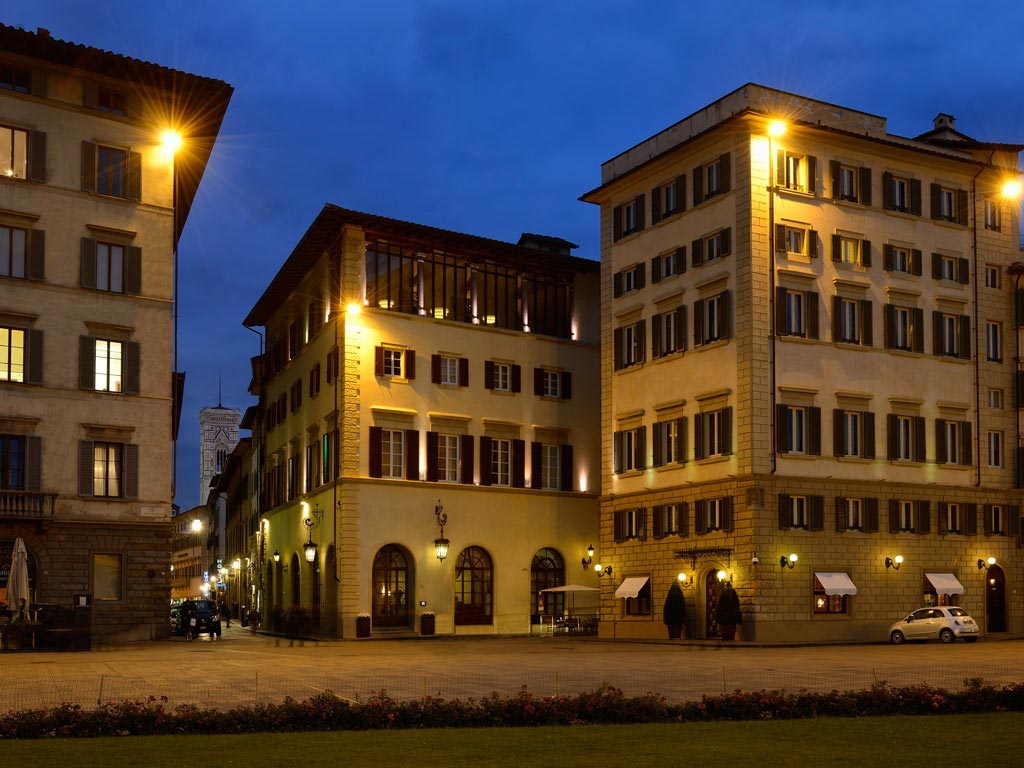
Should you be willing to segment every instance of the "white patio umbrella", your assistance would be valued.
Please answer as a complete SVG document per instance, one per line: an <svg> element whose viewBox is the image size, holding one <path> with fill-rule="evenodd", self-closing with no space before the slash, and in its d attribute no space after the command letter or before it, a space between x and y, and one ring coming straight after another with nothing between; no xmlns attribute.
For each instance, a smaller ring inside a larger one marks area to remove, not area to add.
<svg viewBox="0 0 1024 768"><path fill-rule="evenodd" d="M29 621L28 607L31 598L28 573L28 555L23 539L19 536L14 543L13 552L7 591L7 600L12 613L12 621Z"/></svg>
<svg viewBox="0 0 1024 768"><path fill-rule="evenodd" d="M569 593L571 602L570 615L574 610L574 601L575 593L580 592L596 592L601 591L597 588L574 584L569 584L561 586L543 589L540 592L561 593Z"/></svg>

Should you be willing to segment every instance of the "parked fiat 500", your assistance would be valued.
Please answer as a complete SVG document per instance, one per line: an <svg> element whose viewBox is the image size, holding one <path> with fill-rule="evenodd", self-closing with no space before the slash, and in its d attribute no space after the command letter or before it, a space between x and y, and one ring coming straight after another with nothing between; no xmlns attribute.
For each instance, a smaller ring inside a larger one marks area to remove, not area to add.
<svg viewBox="0 0 1024 768"><path fill-rule="evenodd" d="M922 640L937 639L946 644L953 642L958 637L969 643L975 642L980 634L979 626L975 621L964 609L953 606L947 607L934 607L918 609L903 619L893 624L889 630L890 641L894 644L901 644L907 640Z"/></svg>

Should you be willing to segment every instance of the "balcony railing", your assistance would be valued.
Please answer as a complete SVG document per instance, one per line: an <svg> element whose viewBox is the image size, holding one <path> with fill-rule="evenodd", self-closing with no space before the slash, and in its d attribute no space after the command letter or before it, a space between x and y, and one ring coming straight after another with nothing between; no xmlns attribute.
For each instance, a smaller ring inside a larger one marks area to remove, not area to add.
<svg viewBox="0 0 1024 768"><path fill-rule="evenodd" d="M58 494L52 493L0 490L0 518L35 519L54 516L56 499Z"/></svg>

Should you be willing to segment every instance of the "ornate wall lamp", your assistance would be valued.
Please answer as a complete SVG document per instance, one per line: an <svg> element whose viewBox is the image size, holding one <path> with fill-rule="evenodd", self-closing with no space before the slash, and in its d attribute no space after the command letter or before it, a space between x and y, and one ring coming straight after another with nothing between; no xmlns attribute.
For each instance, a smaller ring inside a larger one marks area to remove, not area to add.
<svg viewBox="0 0 1024 768"><path fill-rule="evenodd" d="M794 568L795 564L798 560L798 555L794 553L787 556L781 556L779 561L780 567L792 569Z"/></svg>
<svg viewBox="0 0 1024 768"><path fill-rule="evenodd" d="M439 537L434 540L434 546L436 555L439 561L443 561L447 556L449 548L450 542L444 535L444 528L447 522L447 515L444 511L441 501L439 500L435 508L435 515L440 531Z"/></svg>
<svg viewBox="0 0 1024 768"><path fill-rule="evenodd" d="M321 525L323 517L323 513L318 504L312 509L312 517L307 516L302 519L302 522L306 527L308 531L308 540L303 546L306 561L311 564L316 560L317 552L317 545L312 540L312 531ZM307 509L309 505L304 503Z"/></svg>
<svg viewBox="0 0 1024 768"><path fill-rule="evenodd" d="M898 571L903 563L904 559L901 554L894 557L896 558L886 556L885 561L884 561L886 569L892 568L894 570Z"/></svg>
<svg viewBox="0 0 1024 768"><path fill-rule="evenodd" d="M611 576L613 572L612 566L604 566L598 563L593 566L595 571L599 577L607 576Z"/></svg>
<svg viewBox="0 0 1024 768"><path fill-rule="evenodd" d="M990 557L986 560L978 558L977 562L977 566L979 570L986 570L997 562L995 557Z"/></svg>
<svg viewBox="0 0 1024 768"><path fill-rule="evenodd" d="M581 559L582 567L584 571L588 570L592 563L594 552L594 547L592 544L587 547L587 557Z"/></svg>
<svg viewBox="0 0 1024 768"><path fill-rule="evenodd" d="M681 587L685 588L694 585L694 578L690 575L685 572L681 572L677 575L677 579Z"/></svg>

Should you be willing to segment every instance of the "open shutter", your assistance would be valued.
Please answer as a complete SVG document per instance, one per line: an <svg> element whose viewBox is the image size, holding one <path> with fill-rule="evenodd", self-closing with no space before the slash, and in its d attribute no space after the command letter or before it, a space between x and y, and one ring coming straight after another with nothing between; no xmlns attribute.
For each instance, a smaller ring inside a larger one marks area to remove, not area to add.
<svg viewBox="0 0 1024 768"><path fill-rule="evenodd" d="M830 163L831 189L831 197L838 199L841 195L841 165L839 161L833 160Z"/></svg>
<svg viewBox="0 0 1024 768"><path fill-rule="evenodd" d="M512 442L512 486L516 488L521 488L525 487L525 441L520 439L514 439Z"/></svg>
<svg viewBox="0 0 1024 768"><path fill-rule="evenodd" d="M831 258L832 256L832 261L837 262L841 261L842 255L841 236L837 234L833 234L831 237L832 249Z"/></svg>
<svg viewBox="0 0 1024 768"><path fill-rule="evenodd" d="M938 502L937 507L937 532L941 535L945 535L949 533L948 523L949 511L949 505L945 502Z"/></svg>
<svg viewBox="0 0 1024 768"><path fill-rule="evenodd" d="M879 511L877 498L867 498L862 500L862 506L864 513L864 532L879 532Z"/></svg>
<svg viewBox="0 0 1024 768"><path fill-rule="evenodd" d="M459 386L465 387L469 386L469 359L461 356L458 361L458 368Z"/></svg>
<svg viewBox="0 0 1024 768"><path fill-rule="evenodd" d="M142 264L141 247L129 246L126 250L126 259L124 267L125 273L125 293L133 295L137 295L141 294L141 268Z"/></svg>
<svg viewBox="0 0 1024 768"><path fill-rule="evenodd" d="M656 187L651 190L651 205L652 225L657 224L661 219L661 187Z"/></svg>
<svg viewBox="0 0 1024 768"><path fill-rule="evenodd" d="M706 414L697 413L694 418L694 457L696 461L705 458L704 448L705 444L704 439L704 433Z"/></svg>
<svg viewBox="0 0 1024 768"><path fill-rule="evenodd" d="M732 453L732 408L728 407L721 410L721 427L722 431L721 438L722 454L727 455Z"/></svg>
<svg viewBox="0 0 1024 768"><path fill-rule="evenodd" d="M817 231L811 228L807 233L808 255L812 258L817 258L819 254L818 240L819 236Z"/></svg>
<svg viewBox="0 0 1024 768"><path fill-rule="evenodd" d="M724 194L731 190L731 154L727 152L721 155L719 159L720 181L720 192Z"/></svg>
<svg viewBox="0 0 1024 768"><path fill-rule="evenodd" d="M965 359L971 359L972 338L971 331L971 320L969 315L963 315L958 318L957 326L960 337L959 352L958 357Z"/></svg>
<svg viewBox="0 0 1024 768"><path fill-rule="evenodd" d="M124 390L125 394L139 394L140 390L140 347L139 343L130 341L123 342L124 358Z"/></svg>
<svg viewBox="0 0 1024 768"><path fill-rule="evenodd" d="M960 225L967 226L969 222L969 200L967 190L957 190L957 220Z"/></svg>
<svg viewBox="0 0 1024 768"><path fill-rule="evenodd" d="M572 398L572 373L569 371L563 371L561 374L561 398L564 400L568 400Z"/></svg>
<svg viewBox="0 0 1024 768"><path fill-rule="evenodd" d="M792 517L791 512L791 498L789 494L778 494L778 507L777 511L778 517L778 526L780 530L790 530Z"/></svg>
<svg viewBox="0 0 1024 768"><path fill-rule="evenodd" d="M883 172L883 209L890 210L894 208L893 199L893 175L889 172Z"/></svg>
<svg viewBox="0 0 1024 768"><path fill-rule="evenodd" d="M25 356L26 364L26 384L43 384L43 331L38 329L30 329L25 332L26 351Z"/></svg>
<svg viewBox="0 0 1024 768"><path fill-rule="evenodd" d="M692 173L692 186L693 194L692 203L695 207L704 201L703 180L704 170L703 166L697 166Z"/></svg>
<svg viewBox="0 0 1024 768"><path fill-rule="evenodd" d="M27 165L27 180L38 182L46 182L47 133L33 130L28 132Z"/></svg>
<svg viewBox="0 0 1024 768"><path fill-rule="evenodd" d="M620 205L614 207L612 216L613 218L613 241L618 241L622 236L622 206Z"/></svg>
<svg viewBox="0 0 1024 768"><path fill-rule="evenodd" d="M942 258L940 254L933 252L932 255L932 278L937 280L942 278Z"/></svg>
<svg viewBox="0 0 1024 768"><path fill-rule="evenodd" d="M29 492L38 492L42 490L41 475L41 438L37 436L27 436L26 441L25 472L25 490Z"/></svg>
<svg viewBox="0 0 1024 768"><path fill-rule="evenodd" d="M824 528L824 497L819 495L807 497L809 512L809 529L812 531L822 531Z"/></svg>
<svg viewBox="0 0 1024 768"><path fill-rule="evenodd" d="M653 448L653 467L659 467L664 464L662 447L664 426L662 422L655 422L652 426Z"/></svg>
<svg viewBox="0 0 1024 768"><path fill-rule="evenodd" d="M722 530L726 532L732 532L734 528L734 522L733 499L730 495L720 499L721 512L722 516Z"/></svg>
<svg viewBox="0 0 1024 768"><path fill-rule="evenodd" d="M480 436L479 468L480 486L491 486L494 481L493 475L492 452L493 451L492 438L488 436Z"/></svg>
<svg viewBox="0 0 1024 768"><path fill-rule="evenodd" d="M919 249L911 249L911 275L920 276L923 274L923 252Z"/></svg>
<svg viewBox="0 0 1024 768"><path fill-rule="evenodd" d="M926 429L925 418L919 416L914 418L915 437L914 444L914 460L922 463L926 462L926 454L925 433Z"/></svg>
<svg viewBox="0 0 1024 768"><path fill-rule="evenodd" d="M900 530L899 509L899 500L894 498L889 500L889 531L894 534Z"/></svg>
<svg viewBox="0 0 1024 768"><path fill-rule="evenodd" d="M141 154L137 152L128 152L128 159L126 198L132 200L141 201Z"/></svg>
<svg viewBox="0 0 1024 768"><path fill-rule="evenodd" d="M812 455L821 455L821 409L818 407L810 407L807 409L808 417L808 452Z"/></svg>
<svg viewBox="0 0 1024 768"><path fill-rule="evenodd" d="M845 455L845 426L844 411L840 409L833 409L833 456L840 457Z"/></svg>
<svg viewBox="0 0 1024 768"><path fill-rule="evenodd" d="M787 250L786 235L786 226L782 224L776 224L775 231L775 242L774 249L777 251L781 251L785 252Z"/></svg>
<svg viewBox="0 0 1024 768"><path fill-rule="evenodd" d="M665 510L663 505L656 505L652 508L653 526L653 537L657 539L665 537L665 524L664 526Z"/></svg>
<svg viewBox="0 0 1024 768"><path fill-rule="evenodd" d="M26 272L25 276L28 280L39 281L45 280L45 230L32 229L27 232L26 254L27 258Z"/></svg>
<svg viewBox="0 0 1024 768"><path fill-rule="evenodd" d="M484 362L485 368L485 380L484 384L486 389L494 389L495 371L495 366L494 362L489 360Z"/></svg>
<svg viewBox="0 0 1024 768"><path fill-rule="evenodd" d="M384 348L378 345L375 349L375 376L384 376Z"/></svg>
<svg viewBox="0 0 1024 768"><path fill-rule="evenodd" d="M898 453L898 416L891 413L887 415L887 460L896 460Z"/></svg>
<svg viewBox="0 0 1024 768"><path fill-rule="evenodd" d="M641 363L645 362L646 356L646 321L642 319L635 324L635 331L637 342L637 363Z"/></svg>
<svg viewBox="0 0 1024 768"><path fill-rule="evenodd" d="M819 294L815 292L808 292L806 295L807 305L806 309L807 315L807 336L811 339L820 339L819 320Z"/></svg>
<svg viewBox="0 0 1024 768"><path fill-rule="evenodd" d="M720 231L720 240L721 256L726 256L731 255L731 247L732 243L731 238L731 228L728 227Z"/></svg>
<svg viewBox="0 0 1024 768"><path fill-rule="evenodd" d="M696 500L694 503L694 530L696 535L703 535L707 529L706 500Z"/></svg>
<svg viewBox="0 0 1024 768"><path fill-rule="evenodd" d="M82 141L81 164L81 190L87 192L96 192L96 146L93 142Z"/></svg>
<svg viewBox="0 0 1024 768"><path fill-rule="evenodd" d="M651 259L651 276L652 284L656 284L660 282L662 277L661 271L662 263L662 256L656 256Z"/></svg>
<svg viewBox="0 0 1024 768"><path fill-rule="evenodd" d="M441 356L437 354L431 354L431 384L441 384Z"/></svg>
<svg viewBox="0 0 1024 768"><path fill-rule="evenodd" d="M635 469L643 470L647 468L646 437L646 426L642 426L635 429L636 436L635 441L636 448L635 465Z"/></svg>
<svg viewBox="0 0 1024 768"><path fill-rule="evenodd" d="M863 458L875 459L875 418L873 412L865 412L861 414L861 420L863 432L862 443L861 447Z"/></svg>
<svg viewBox="0 0 1024 768"><path fill-rule="evenodd" d="M405 478L408 480L419 480L419 434L418 430L410 429L405 429ZM332 451L332 457L336 456L338 441L337 437L338 433L335 430L334 437L334 448Z"/></svg>
<svg viewBox="0 0 1024 768"><path fill-rule="evenodd" d="M531 443L531 478L530 487L534 489L540 489L542 486L542 444L535 441Z"/></svg>
<svg viewBox="0 0 1024 768"><path fill-rule="evenodd" d="M619 370L623 368L622 353L623 343L622 339L623 335L623 328L615 328L613 331L613 370ZM486 377L486 365L485 363L485 379Z"/></svg>
<svg viewBox="0 0 1024 768"><path fill-rule="evenodd" d="M787 453L789 441L788 426L789 422L788 418L789 408L786 404L776 404L776 453Z"/></svg>
<svg viewBox="0 0 1024 768"><path fill-rule="evenodd" d="M676 206L673 212L686 211L686 174L682 174L677 176L674 183L675 187Z"/></svg>
<svg viewBox="0 0 1024 768"><path fill-rule="evenodd" d="M842 340L842 297L835 295L832 298L832 337L834 342L838 342Z"/></svg>
<svg viewBox="0 0 1024 768"><path fill-rule="evenodd" d="M930 186L930 211L932 220L941 218L941 202L940 200L941 188L939 184L933 183Z"/></svg>
<svg viewBox="0 0 1024 768"><path fill-rule="evenodd" d="M433 431L428 431L426 437L427 461L426 478L428 482L438 482L438 460L439 438L438 433Z"/></svg>
<svg viewBox="0 0 1024 768"><path fill-rule="evenodd" d="M644 229L646 224L646 215L645 210L646 200L645 195L641 194L634 199L636 211L636 226L635 231L640 231Z"/></svg>
<svg viewBox="0 0 1024 768"><path fill-rule="evenodd" d="M924 335L923 331L924 323L924 309L919 307L912 310L913 323L911 331L913 348L913 352L922 353L924 348Z"/></svg>
<svg viewBox="0 0 1024 768"><path fill-rule="evenodd" d="M866 267L870 267L872 264L872 256L871 241L862 238L861 243L860 259L861 257L861 266Z"/></svg>
<svg viewBox="0 0 1024 768"><path fill-rule="evenodd" d="M474 483L474 439L472 435L462 435L460 438L460 483L471 485Z"/></svg>
<svg viewBox="0 0 1024 768"><path fill-rule="evenodd" d="M725 290L720 294L719 309L719 327L721 330L721 334L720 338L731 338L732 334L731 291Z"/></svg>
<svg viewBox="0 0 1024 768"><path fill-rule="evenodd" d="M96 239L81 237L80 245L81 287L86 288L95 289L97 284L96 275Z"/></svg>
<svg viewBox="0 0 1024 768"><path fill-rule="evenodd" d="M961 464L965 465L969 465L973 463L973 459L972 423L964 420L961 424Z"/></svg>
<svg viewBox="0 0 1024 768"><path fill-rule="evenodd" d="M534 396L543 396L543 390L544 370L541 368L534 368Z"/></svg>
<svg viewBox="0 0 1024 768"><path fill-rule="evenodd" d="M892 271L894 266L894 260L893 253L894 249L892 244L886 243L882 245L883 255L883 269L887 271Z"/></svg>
<svg viewBox="0 0 1024 768"><path fill-rule="evenodd" d="M82 389L91 390L95 390L95 338L88 336L80 336L80 368L79 387Z"/></svg>
<svg viewBox="0 0 1024 768"><path fill-rule="evenodd" d="M1020 505L1009 505L1007 508L1007 516L1008 526L1007 531L1008 535L1013 536L1017 538L1017 547L1021 546L1021 528Z"/></svg>
<svg viewBox="0 0 1024 768"><path fill-rule="evenodd" d="M873 346L873 331L872 302L869 300L860 300L861 343L862 346L869 347Z"/></svg>
<svg viewBox="0 0 1024 768"><path fill-rule="evenodd" d="M861 167L859 170L859 202L866 206L872 205L872 172L870 167Z"/></svg>
<svg viewBox="0 0 1024 768"><path fill-rule="evenodd" d="M383 452L382 431L382 427L372 426L369 429L369 442L368 473L371 478L378 478L382 477L382 456Z"/></svg>
<svg viewBox="0 0 1024 768"><path fill-rule="evenodd" d="M816 181L817 177L817 157L809 155L806 156L807 172L807 192L812 195L816 195L817 185Z"/></svg>
<svg viewBox="0 0 1024 768"><path fill-rule="evenodd" d="M656 359L661 356L661 348L662 326L664 319L664 315L657 314L652 319L652 325L651 358Z"/></svg>
<svg viewBox="0 0 1024 768"><path fill-rule="evenodd" d="M573 446L568 444L564 444L559 447L560 453L560 465L559 490L570 492L574 490L574 478L575 476L573 454Z"/></svg>
<svg viewBox="0 0 1024 768"><path fill-rule="evenodd" d="M978 524L978 508L976 503L968 503L964 505L964 535L976 535ZM990 505L984 505L983 517L984 517L983 523L986 527L991 525Z"/></svg>
<svg viewBox="0 0 1024 768"><path fill-rule="evenodd" d="M687 247L685 245L677 247L675 254L675 270L674 274L681 274L686 272L687 268Z"/></svg>
<svg viewBox="0 0 1024 768"><path fill-rule="evenodd" d="M693 267L700 266L703 262L703 239L694 239L691 244L691 262Z"/></svg>
<svg viewBox="0 0 1024 768"><path fill-rule="evenodd" d="M688 447L687 441L688 435L688 428L687 417L681 417L676 420L677 424L675 452L677 463L681 464L685 463L687 459Z"/></svg>
<svg viewBox="0 0 1024 768"><path fill-rule="evenodd" d="M138 497L139 493L139 449L137 444L128 444L124 446L124 485L123 494L125 498L134 499Z"/></svg>
<svg viewBox="0 0 1024 768"><path fill-rule="evenodd" d="M942 313L938 311L932 311L933 321L933 354L939 356L943 354L943 322Z"/></svg>
<svg viewBox="0 0 1024 768"><path fill-rule="evenodd" d="M694 319L693 324L693 343L694 347L698 347L703 344L704 326L704 305L705 303L703 299L697 299L694 303L693 315Z"/></svg>
<svg viewBox="0 0 1024 768"><path fill-rule="evenodd" d="M416 375L416 356L414 350L409 349L404 352L403 356L404 368L404 375L407 380L414 380Z"/></svg>
<svg viewBox="0 0 1024 768"><path fill-rule="evenodd" d="M521 392L521 366L517 364L513 364L511 367L511 390L513 393L517 393Z"/></svg>
<svg viewBox="0 0 1024 768"><path fill-rule="evenodd" d="M970 283L970 268L968 259L964 258L958 258L957 263L956 277L958 283L966 285Z"/></svg>
<svg viewBox="0 0 1024 768"><path fill-rule="evenodd" d="M79 446L78 496L92 496L94 492L94 445L93 441L85 440L80 440Z"/></svg>
<svg viewBox="0 0 1024 768"><path fill-rule="evenodd" d="M623 292L623 288L622 271L614 273L613 278L613 298L617 298L621 296Z"/></svg>
<svg viewBox="0 0 1024 768"><path fill-rule="evenodd" d="M842 497L835 497L835 528L838 533L847 530L846 511L846 498Z"/></svg>
<svg viewBox="0 0 1024 768"><path fill-rule="evenodd" d="M674 314L676 351L682 351L686 349L687 334L686 305L680 305L676 310Z"/></svg>
<svg viewBox="0 0 1024 768"><path fill-rule="evenodd" d="M921 216L922 210L922 192L921 181L913 178L910 182L910 214L917 216Z"/></svg>
<svg viewBox="0 0 1024 768"><path fill-rule="evenodd" d="M915 502L916 511L915 528L917 533L922 534L930 533L931 529L930 503L925 500Z"/></svg>

